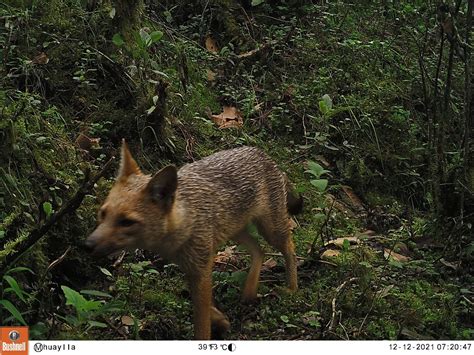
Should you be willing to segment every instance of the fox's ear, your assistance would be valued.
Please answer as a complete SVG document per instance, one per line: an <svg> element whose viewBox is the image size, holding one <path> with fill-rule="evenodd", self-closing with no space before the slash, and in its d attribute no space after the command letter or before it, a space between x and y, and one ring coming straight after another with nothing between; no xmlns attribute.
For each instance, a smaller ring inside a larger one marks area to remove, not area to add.
<svg viewBox="0 0 474 355"><path fill-rule="evenodd" d="M169 210L171 207L174 200L175 192L177 188L178 180L177 175L177 171L176 167L171 165L162 169L153 176L149 182L146 188L146 192L153 202L157 203L159 206L165 210Z"/></svg>
<svg viewBox="0 0 474 355"><path fill-rule="evenodd" d="M129 150L125 139L122 139L121 160L117 180L126 180L129 176L133 174L137 175L142 174L136 162L133 158Z"/></svg>

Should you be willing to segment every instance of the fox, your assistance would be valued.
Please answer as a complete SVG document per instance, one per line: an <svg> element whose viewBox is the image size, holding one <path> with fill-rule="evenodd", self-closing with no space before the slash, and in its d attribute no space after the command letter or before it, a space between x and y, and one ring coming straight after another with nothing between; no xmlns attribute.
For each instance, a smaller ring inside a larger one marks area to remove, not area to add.
<svg viewBox="0 0 474 355"><path fill-rule="evenodd" d="M193 308L194 338L198 340L211 340L211 330L222 334L230 330L230 323L226 315L214 306L212 294L212 272L215 255L219 246L229 240L243 245L249 252L251 259L250 267L242 292L242 302L251 302L257 299L257 291L264 254L258 242L249 234L247 226L253 222L260 235L284 257L287 287L292 291L298 290L296 254L289 223L289 215L301 212L303 205L303 197L295 192L286 175L268 155L258 148L245 146L221 151L183 166L179 169L172 165L166 166L153 175L143 173L130 152L127 143L123 139L120 163L116 180L103 204L98 210L97 227L86 239L85 246L96 256L106 256L122 250L143 249L158 253L162 258L179 266L187 279Z"/></svg>

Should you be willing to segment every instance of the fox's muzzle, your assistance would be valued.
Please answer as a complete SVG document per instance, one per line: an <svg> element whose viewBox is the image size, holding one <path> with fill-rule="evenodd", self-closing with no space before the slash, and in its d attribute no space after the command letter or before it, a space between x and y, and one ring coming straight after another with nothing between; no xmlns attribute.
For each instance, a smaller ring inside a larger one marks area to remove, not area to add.
<svg viewBox="0 0 474 355"><path fill-rule="evenodd" d="M106 256L118 251L119 248L113 243L107 241L103 236L97 228L85 241L85 247L91 252L93 256L100 257Z"/></svg>

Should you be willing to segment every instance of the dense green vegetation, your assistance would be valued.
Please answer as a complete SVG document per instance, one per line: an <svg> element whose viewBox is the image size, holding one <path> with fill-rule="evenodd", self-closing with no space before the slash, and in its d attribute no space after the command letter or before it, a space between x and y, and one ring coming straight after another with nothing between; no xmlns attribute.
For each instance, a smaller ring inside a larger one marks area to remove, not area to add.
<svg viewBox="0 0 474 355"><path fill-rule="evenodd" d="M259 146L275 159L304 197L305 211L295 219L294 238L300 260L298 293L285 293L283 259L268 247L257 304L244 306L239 300L240 288L249 266L246 251L229 243L217 256L214 276L216 304L229 316L232 326L229 339L473 339L474 169L472 154L472 6L466 1L314 1L282 0L162 2L113 0L9 0L0 2L0 48L0 267L2 271L0 294L0 324L29 324L33 339L188 339L192 338L191 307L183 275L175 265L168 265L157 255L139 250L120 259L93 260L81 245L95 225L97 209L113 182L116 166L102 170L125 137L143 169L150 173L169 163L180 166L220 150L243 145ZM225 128L215 119L226 107L231 107Z"/></svg>

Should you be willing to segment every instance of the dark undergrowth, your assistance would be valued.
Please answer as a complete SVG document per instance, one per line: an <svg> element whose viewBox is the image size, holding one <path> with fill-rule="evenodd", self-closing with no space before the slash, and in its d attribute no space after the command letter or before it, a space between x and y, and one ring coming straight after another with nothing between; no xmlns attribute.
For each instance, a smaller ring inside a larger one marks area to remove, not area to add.
<svg viewBox="0 0 474 355"><path fill-rule="evenodd" d="M242 305L239 296L250 263L246 251L229 243L218 253L213 275L215 302L231 319L230 339L473 339L473 284L472 195L463 197L467 207L459 214L459 184L441 192L445 206L455 213L437 214L430 169L433 152L430 128L430 86L427 94L420 69L421 62L428 77L438 69L439 23L435 7L418 0L384 7L370 2L255 1L251 4L224 0L162 3L138 1L133 7L127 1L15 0L0 3L2 54L0 96L0 262L4 272L0 292L0 324L28 324L34 339L192 339L191 305L182 274L176 266L166 264L158 255L138 250L119 259L93 260L81 245L95 225L97 209L113 182L115 166L86 194L80 206L55 223L34 246L13 260L35 228L48 222L75 194L84 179L100 170L126 138L142 169L150 173L169 163L180 166L223 149L244 145L259 146L278 162L304 197L305 210L294 219L293 233L299 259L299 290L293 294L286 293L283 258L268 246L256 304ZM462 149L465 104L462 55L456 54L452 70L450 112L453 124L447 128L445 178L461 176L464 163ZM213 120L226 106L238 108L236 116L229 119L230 128L222 128ZM457 25L461 37L467 10L463 1ZM447 52L438 70L447 71Z"/></svg>

